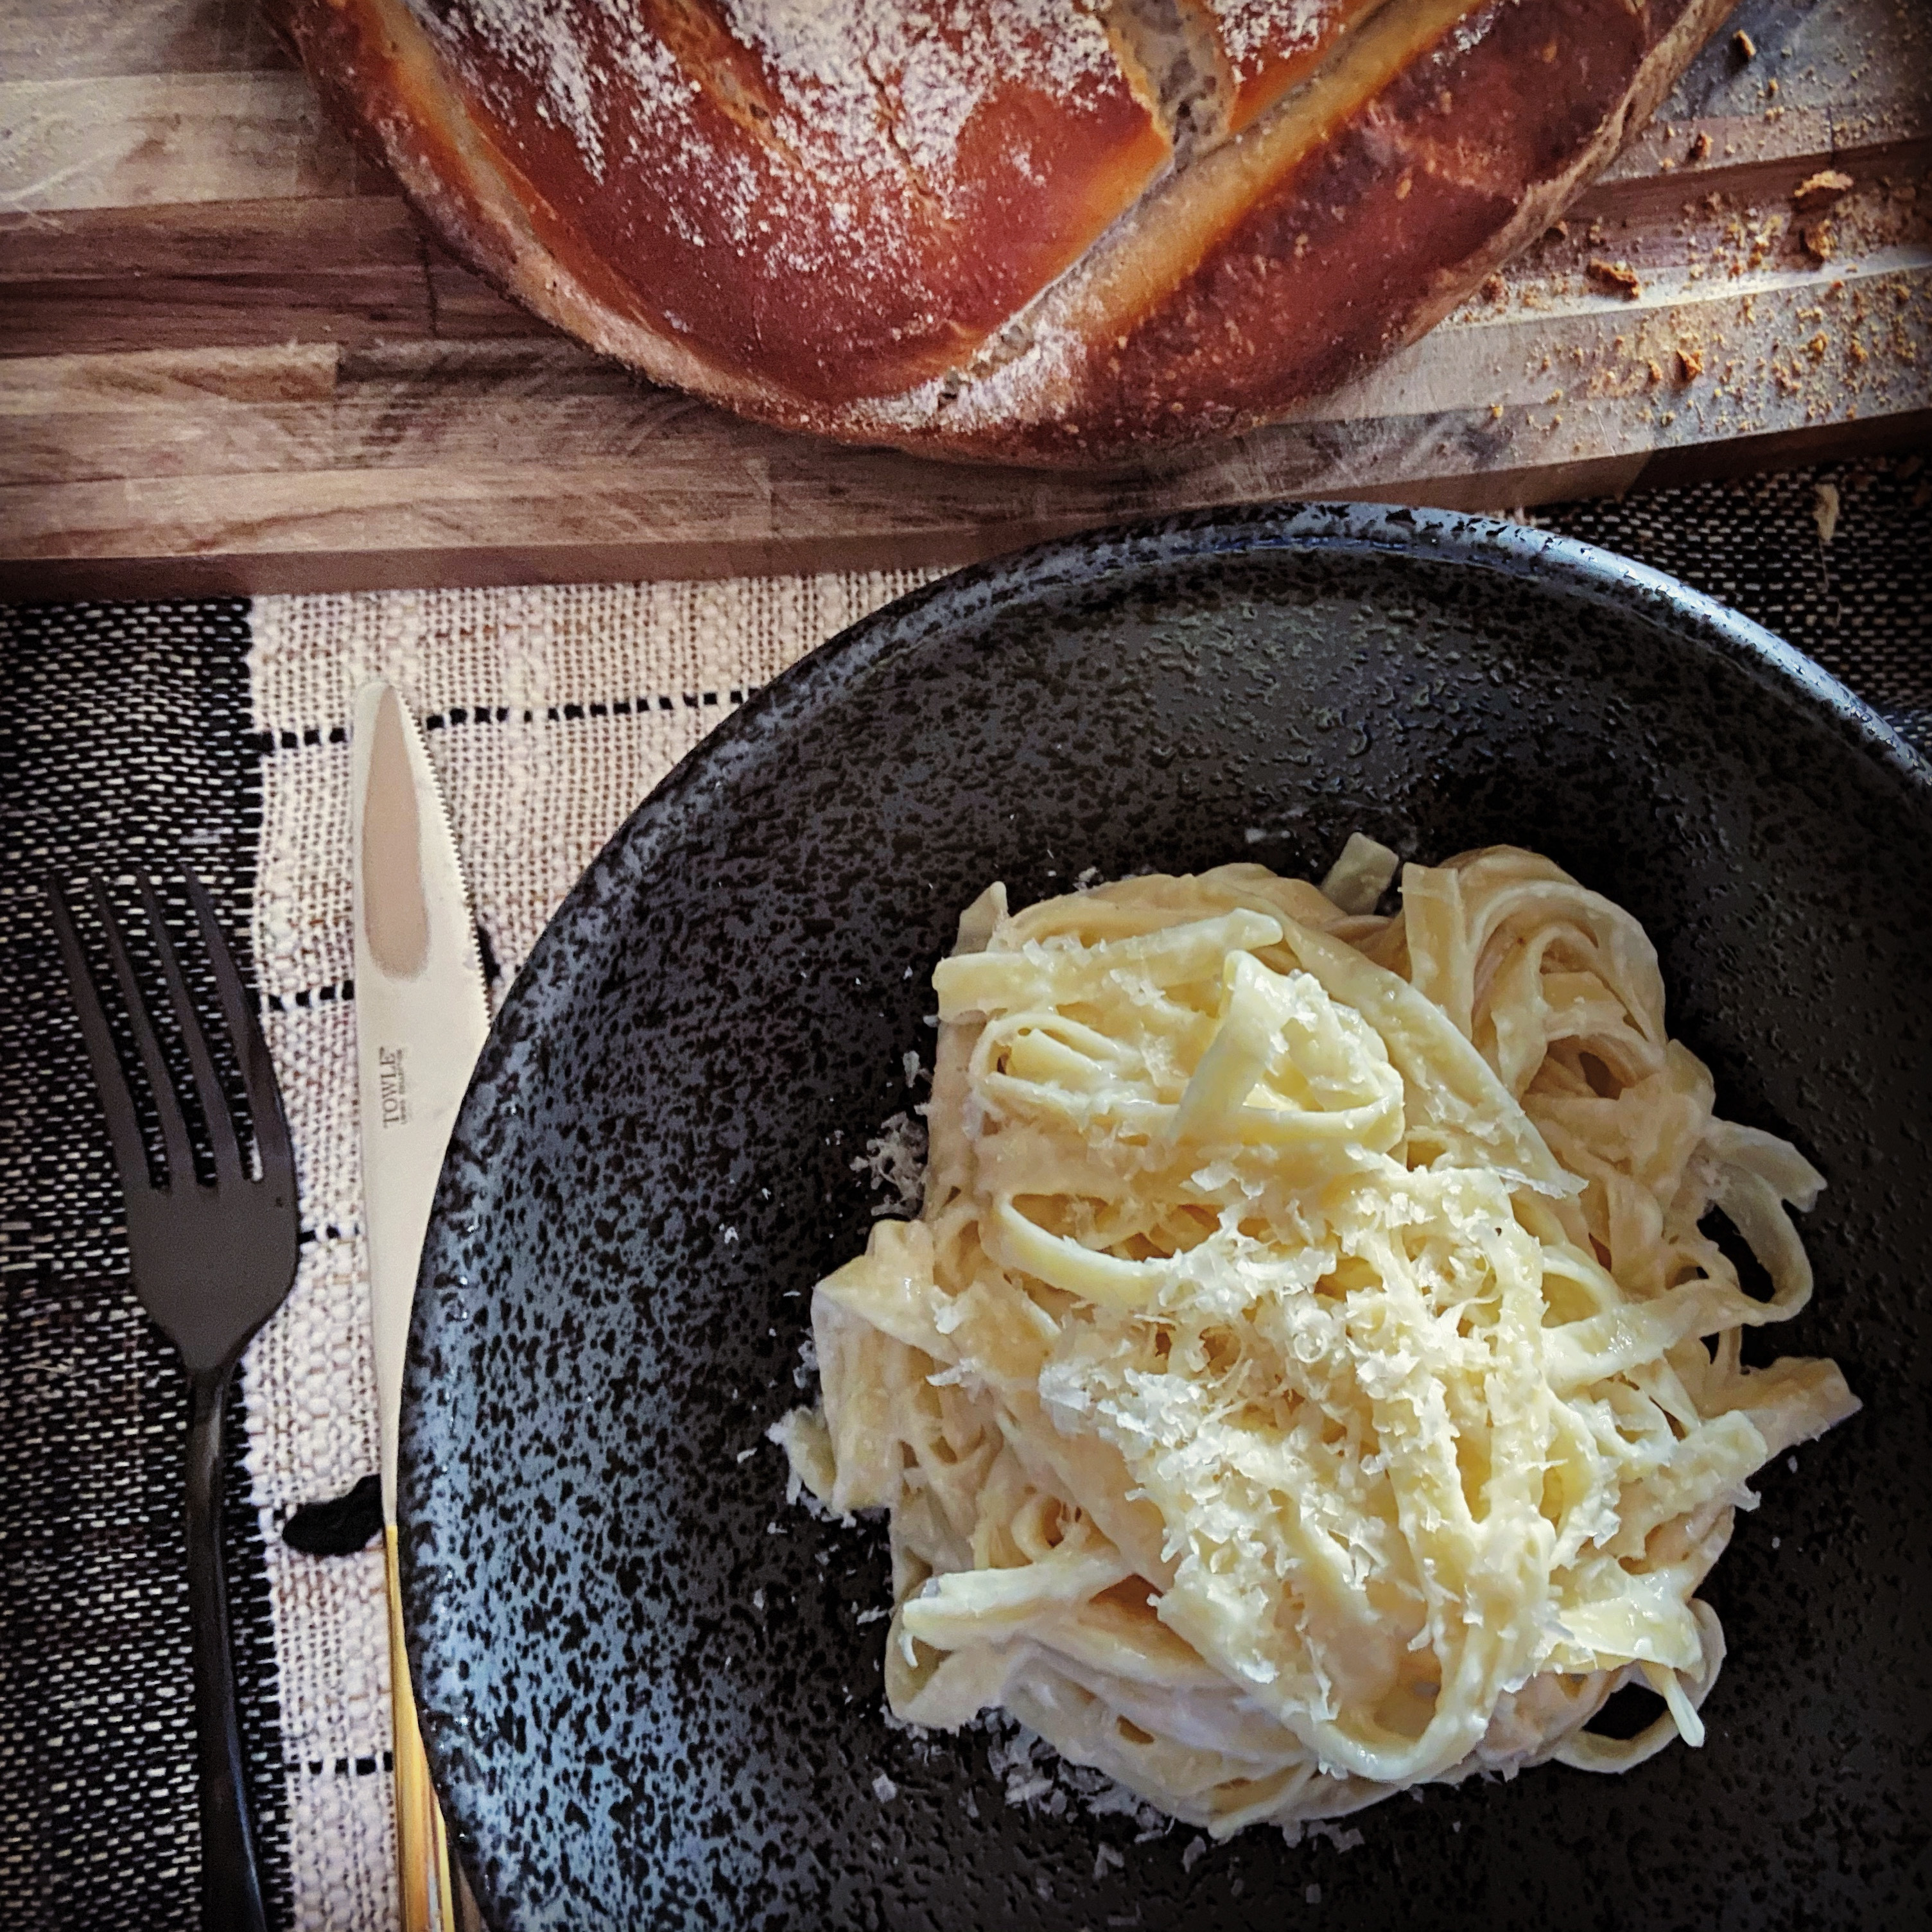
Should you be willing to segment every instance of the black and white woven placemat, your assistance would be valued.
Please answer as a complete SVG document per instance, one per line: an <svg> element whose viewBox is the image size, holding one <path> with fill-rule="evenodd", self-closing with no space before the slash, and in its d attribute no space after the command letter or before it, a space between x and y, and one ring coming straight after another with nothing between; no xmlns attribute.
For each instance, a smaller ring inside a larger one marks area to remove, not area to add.
<svg viewBox="0 0 1932 1932"><path fill-rule="evenodd" d="M1538 515L1548 526L1646 562L1732 606L1808 653L1883 715L1917 748L1932 755L1932 464L1909 459L1784 472L1638 496L1561 505ZM1821 518L1832 532L1828 542L1821 532Z"/></svg>
<svg viewBox="0 0 1932 1932"><path fill-rule="evenodd" d="M199 1870L183 1503L188 1400L184 1372L129 1290L118 1190L81 1040L70 1016L40 882L192 866L212 890L229 932L245 943L260 820L256 750L250 726L246 601L166 605L90 605L0 612L0 664L4 664L4 870L0 878L0 1257L5 1268L0 1350L0 1550L4 1562L5 1633L0 1640L0 1922L22 1928L193 1926ZM287 1922L284 1786L261 1532L242 1460L246 1413L232 1409L225 1528L242 1711L272 1910Z"/></svg>
<svg viewBox="0 0 1932 1932"><path fill-rule="evenodd" d="M874 578L394 597L0 609L0 755L7 763L0 898L0 1549L7 1596L0 1653L0 1923L10 1928L193 1928L198 1874L181 1500L186 1408L184 1378L128 1291L117 1190L80 1040L67 1014L38 880L191 863L212 886L236 941L264 933L271 1031L286 1070L308 1081L310 1151L344 1132L344 1098L321 1042L343 1010L340 722L353 678L380 670L418 682L470 856L480 915L512 967L559 896L625 809L745 689L910 580ZM383 1859L385 1712L367 1692L368 1652L380 1660L380 1606L366 1587L311 1588L303 1565L352 1560L292 1557L276 1539L303 1483L346 1487L364 1434L338 1431L318 1450L326 1418L242 1414L230 1460L228 1522L244 1716L272 1912L278 1927L374 1927L393 1909ZM1932 473L1889 461L1550 508L1536 520L1648 562L1733 604L1810 652L1932 753ZM305 1169L306 1336L256 1387L338 1388L320 1367L302 1384L296 1369L329 1358L328 1322L356 1304L353 1184ZM361 1636L306 1628L347 1606Z"/></svg>

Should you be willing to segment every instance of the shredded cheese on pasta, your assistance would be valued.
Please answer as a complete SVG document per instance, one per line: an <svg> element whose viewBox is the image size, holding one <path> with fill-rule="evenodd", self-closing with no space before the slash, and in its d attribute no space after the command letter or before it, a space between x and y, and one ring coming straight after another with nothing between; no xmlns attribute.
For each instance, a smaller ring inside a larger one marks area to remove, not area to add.
<svg viewBox="0 0 1932 1932"><path fill-rule="evenodd" d="M1810 1207L1822 1178L1784 1140L1716 1119L1708 1070L1667 1033L1655 952L1634 919L1534 854L1502 847L1402 872L1400 915L1349 914L1314 886L1250 865L1126 881L1010 912L997 884L962 916L957 950L934 972L940 1024L922 1214L878 1224L865 1253L818 1285L812 1312L824 1401L777 1426L799 1476L835 1510L889 1510L894 1574L886 1692L901 1719L952 1729L994 1703L1166 1811L1223 1838L1249 1823L1333 1818L1412 1785L1557 1760L1586 1769L1624 1770L1678 1736L1694 1745L1724 1648L1717 1618L1694 1593L1726 1544L1754 1471L1858 1407L1830 1361L1742 1366L1742 1331L1796 1314L1813 1282L1786 1206ZM1586 1728L1612 1690L1634 1680L1654 1688L1666 1709L1640 1737L1618 1742ZM1754 1299L1700 1222L1720 1206L1766 1268L1773 1294Z"/></svg>

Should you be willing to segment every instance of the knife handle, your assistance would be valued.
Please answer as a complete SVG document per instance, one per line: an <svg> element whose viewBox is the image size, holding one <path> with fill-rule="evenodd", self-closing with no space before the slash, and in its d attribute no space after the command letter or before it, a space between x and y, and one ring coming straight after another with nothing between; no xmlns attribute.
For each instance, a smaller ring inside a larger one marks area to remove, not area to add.
<svg viewBox="0 0 1932 1932"><path fill-rule="evenodd" d="M456 1932L457 1921L446 1830L428 1770L413 1699L404 1635L398 1563L398 1532L393 1522L385 1528L394 1736L394 1771L403 1932Z"/></svg>

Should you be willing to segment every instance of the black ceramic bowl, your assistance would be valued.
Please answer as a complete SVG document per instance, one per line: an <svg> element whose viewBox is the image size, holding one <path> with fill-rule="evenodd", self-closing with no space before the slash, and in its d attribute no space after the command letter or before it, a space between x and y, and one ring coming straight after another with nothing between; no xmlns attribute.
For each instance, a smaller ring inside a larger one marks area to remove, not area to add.
<svg viewBox="0 0 1932 1932"><path fill-rule="evenodd" d="M496 1926L1078 1927L1898 1925L1928 1923L1931 1774L1927 1256L1932 1250L1925 922L1932 905L1932 776L1868 710L1772 637L1668 580L1574 542L1496 523L1421 512L1302 508L1190 518L1054 545L946 580L844 633L731 718L640 807L568 898L509 998L468 1096L439 1193L412 1334L403 1442L405 1600L429 1754L489 1917ZM983 1734L923 1744L885 1723L880 1694L884 1540L790 1509L766 1425L792 1404L812 1283L862 1244L872 1196L850 1159L908 1096L901 1056L929 1049L928 976L965 903L996 876L1021 903L1101 874L1257 858L1285 872L1319 872L1354 827L1424 859L1498 840L1534 846L1635 912L1659 944L1676 1030L1712 1064L1725 1112L1794 1136L1831 1182L1805 1226L1820 1288L1779 1349L1836 1356L1867 1408L1788 1468L1777 1462L1708 1586L1731 1644L1702 1752L1676 1748L1622 1779L1559 1768L1394 1801L1358 1818L1359 1847L1256 1831L1202 1856L1186 1829L1138 1844L1132 1819L1007 1804Z"/></svg>

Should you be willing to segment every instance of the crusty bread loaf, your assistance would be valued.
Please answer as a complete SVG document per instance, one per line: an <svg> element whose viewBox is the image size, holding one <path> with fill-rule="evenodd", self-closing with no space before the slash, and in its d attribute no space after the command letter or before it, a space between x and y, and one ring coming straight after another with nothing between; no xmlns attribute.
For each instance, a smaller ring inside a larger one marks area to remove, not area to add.
<svg viewBox="0 0 1932 1932"><path fill-rule="evenodd" d="M1731 0L268 0L332 109L380 154L424 216L460 254L536 313L652 376L782 425L943 454L1030 464L1096 464L1264 422L1419 334L1552 219L1659 101Z"/></svg>

